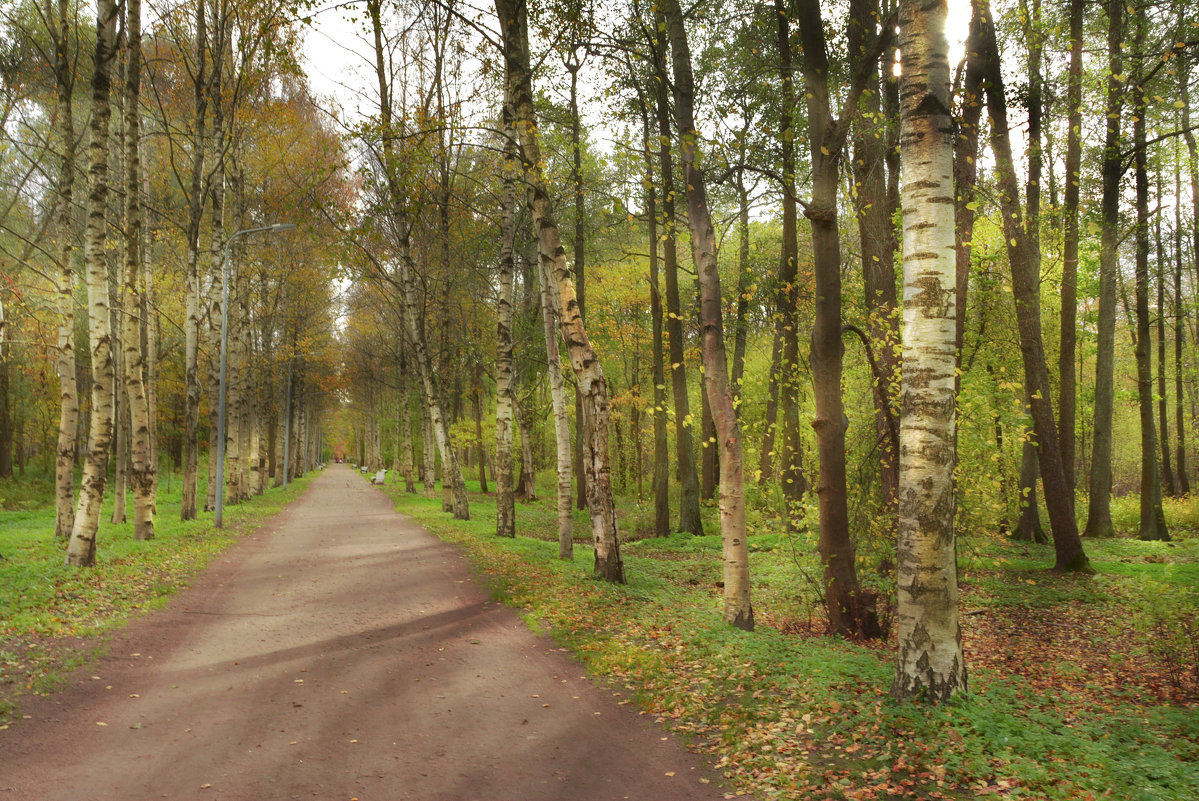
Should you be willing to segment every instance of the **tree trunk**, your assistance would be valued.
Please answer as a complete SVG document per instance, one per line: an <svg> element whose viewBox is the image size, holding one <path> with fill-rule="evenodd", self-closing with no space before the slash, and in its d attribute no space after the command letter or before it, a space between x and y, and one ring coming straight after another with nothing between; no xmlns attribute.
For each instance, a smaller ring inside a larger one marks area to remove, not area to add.
<svg viewBox="0 0 1199 801"><path fill-rule="evenodd" d="M1191 223L1192 243L1191 251L1194 282L1193 287L1199 287L1199 147L1191 127L1189 97L1190 61L1185 50L1180 56L1179 76L1180 88L1179 98L1183 105L1181 112L1181 126L1189 157L1192 219ZM1179 463L1185 465L1185 447L1182 434L1185 429L1182 422L1183 414L1183 405L1181 393L1181 377L1177 381L1178 394L1179 442ZM1183 308L1181 289L1182 249L1180 244L1176 280L1176 301L1179 309ZM1184 331L1181 311L1178 315L1178 331ZM1182 348L1182 338L1180 334L1176 344L1176 352ZM1192 410L1194 419L1195 400L1198 394L1192 396ZM1193 335L1199 342L1199 325ZM1178 227L1181 236L1181 223ZM1181 198L1180 192L1175 196Z"/></svg>
<svg viewBox="0 0 1199 801"><path fill-rule="evenodd" d="M415 283L413 260L409 249L410 235L405 203L394 171L397 160L393 147L390 94L383 47L379 0L369 0L368 8L373 28L381 120L383 155L387 184L400 231L398 268L401 287L401 305L423 389L429 422L443 459L444 482L451 487L453 516L457 519L469 520L469 504L462 475L448 432L448 425L443 416L440 388L418 318L419 297Z"/></svg>
<svg viewBox="0 0 1199 801"><path fill-rule="evenodd" d="M117 9L116 0L98 0L96 41L92 82L91 139L88 146L89 178L86 250L90 342L92 370L91 420L88 441L88 450L74 523L66 554L66 565L90 567L95 563L97 529L106 479L112 432L114 383L109 300L109 274L105 251L107 219L109 139L111 69L115 54Z"/></svg>
<svg viewBox="0 0 1199 801"><path fill-rule="evenodd" d="M693 110L694 90L690 53L682 12L676 0L667 0L663 5L671 49L676 120L694 257L699 276L702 301L701 322L702 349L708 396L712 407L721 447L720 507L724 592L723 620L735 627L750 631L754 629L754 614L751 602L745 508L741 431L729 382L724 343L722 304L715 235L710 215L704 175L700 170Z"/></svg>
<svg viewBox="0 0 1199 801"><path fill-rule="evenodd" d="M193 77L194 113L194 128L192 132L191 175L188 200L187 248L185 282L184 361L185 393L181 519L185 521L196 518L198 502L199 417L200 397L199 366L199 343L201 316L201 288L199 272L199 239L207 187L204 179L205 163L205 131L208 98L207 85L207 56L209 47L205 3L196 3L196 65Z"/></svg>
<svg viewBox="0 0 1199 801"><path fill-rule="evenodd" d="M855 547L849 532L846 478L845 433L847 422L842 403L841 282L841 259L837 212L837 196L840 160L868 73L879 54L865 55L855 64L855 74L839 120L832 117L827 79L829 72L823 21L818 0L801 0L797 7L798 23L803 50L803 68L812 170L812 198L804 212L811 223L816 302L811 342L811 364L816 412L812 425L816 432L820 469L817 489L820 526L818 545L824 566L823 583L830 631L847 636L876 637L881 633L875 607L876 595L861 588L857 580ZM885 23L881 30L889 37L890 31Z"/></svg>
<svg viewBox="0 0 1199 801"><path fill-rule="evenodd" d="M1059 360L1059 438L1068 489L1073 494L1077 485L1075 470L1076 387L1077 327L1077 282L1080 232L1079 225L1079 202L1081 177L1082 121L1082 61L1084 6L1083 0L1069 0L1070 56L1067 83L1067 136L1065 160L1066 180L1064 194L1063 247Z"/></svg>
<svg viewBox="0 0 1199 801"><path fill-rule="evenodd" d="M414 477L414 456L411 429L411 409L409 400L407 383L408 379L407 366L402 359L399 368L399 407L397 412L399 420L400 460L399 468L404 476L405 492L412 493L416 492Z"/></svg>
<svg viewBox="0 0 1199 801"><path fill-rule="evenodd" d="M1191 490L1186 465L1186 425L1184 409L1183 375L1184 369L1183 356L1185 336L1184 309L1182 290L1183 264L1181 167L1176 138L1175 143L1175 221L1173 288L1175 399L1175 423L1177 434L1176 460L1178 491L1183 496L1189 495ZM1184 82L1186 72L1180 69Z"/></svg>
<svg viewBox="0 0 1199 801"><path fill-rule="evenodd" d="M505 143L499 262L499 293L497 315L496 401L496 490L497 512L496 532L498 536L515 537L515 506L512 461L512 397L513 362L512 305L515 271L513 253L516 222L516 173L511 104L506 102L503 110Z"/></svg>
<svg viewBox="0 0 1199 801"><path fill-rule="evenodd" d="M541 263L549 275L561 329L583 402L585 482L595 553L594 573L599 578L620 583L626 581L620 556L617 518L611 485L608 440L610 412L607 384L598 358L591 346L582 319L542 170L543 162L536 128L528 40L526 10L522 0L496 0L496 11L502 35L507 81L514 111L514 122L519 135L520 155L529 187L528 204L533 217Z"/></svg>
<svg viewBox="0 0 1199 801"><path fill-rule="evenodd" d="M1136 283L1136 355L1141 443L1140 522L1138 537L1142 540L1169 540L1170 536L1164 518L1162 503L1162 479L1157 460L1157 432L1154 418L1151 323L1149 312L1149 188L1147 168L1146 117L1148 110L1140 77L1133 86L1133 126L1136 204L1136 257L1135 261ZM1134 53L1142 53L1146 32L1146 23L1143 13L1136 17Z"/></svg>
<svg viewBox="0 0 1199 801"><path fill-rule="evenodd" d="M432 500L437 498L436 483L436 447L427 403L420 402L422 435L422 460L423 468L422 473L423 491L426 498Z"/></svg>
<svg viewBox="0 0 1199 801"><path fill-rule="evenodd" d="M678 283L677 222L675 210L674 164L671 149L671 129L665 44L660 41L651 45L658 80L655 106L658 124L659 146L659 167L662 181L661 200L663 219L662 237L666 308L666 324L669 352L669 370L672 384L675 418L676 472L681 486L678 531L699 535L703 534L699 503L700 491L692 435L693 423L690 406L685 356L684 332Z"/></svg>
<svg viewBox="0 0 1199 801"><path fill-rule="evenodd" d="M749 304L753 289L750 259L750 230L749 197L744 182L744 170L738 170L736 174L736 186L738 198L738 277L736 315L734 326L734 344L731 374L731 384L735 399L740 405L745 355L747 345ZM744 131L741 143L741 158L744 163L745 157L744 147L748 136ZM656 258L656 242L653 257Z"/></svg>
<svg viewBox="0 0 1199 801"><path fill-rule="evenodd" d="M1114 363L1118 258L1120 183L1123 171L1120 132L1120 121L1123 103L1122 56L1124 29L1122 0L1107 0L1109 63L1105 115L1106 129L1102 173L1101 228L1101 245L1099 265L1099 290L1091 468L1089 477L1088 518L1083 534L1093 537L1113 537L1115 532L1111 517L1112 451L1114 404Z"/></svg>
<svg viewBox="0 0 1199 801"><path fill-rule="evenodd" d="M670 521L668 449L667 430L667 403L664 368L663 313L660 291L657 210L657 196L654 184L653 154L649 144L654 137L643 97L642 110L646 148L645 152L646 172L645 183L649 257L649 274L652 338L652 356L654 459L652 486L655 510L653 532L654 536L668 536L671 532Z"/></svg>
<svg viewBox="0 0 1199 801"><path fill-rule="evenodd" d="M877 372L874 378L875 427L879 444L881 501L884 514L889 518L895 515L898 489L898 433L891 424L897 415L894 403L898 381L898 333L896 283L894 261L896 242L887 202L886 163L887 150L886 130L882 122L878 69L873 65L866 75L866 86L854 124L852 175L855 192L853 204L857 219L866 307L869 314L870 334ZM849 16L849 47L851 56L860 63L869 57L869 49L877 36L878 0L853 0Z"/></svg>
<svg viewBox="0 0 1199 801"><path fill-rule="evenodd" d="M129 436L128 413L124 382L125 378L123 337L124 319L124 293L123 270L119 268L114 272L109 270L109 284L111 347L113 364L113 438L111 468L113 474L112 491L113 497L111 523L115 525L123 525L127 519L128 440ZM118 104L117 112L122 119L117 131L117 148L124 150L124 139L122 104ZM117 160L116 169L119 175L124 170L122 158ZM123 32L119 35L118 50L124 50Z"/></svg>
<svg viewBox="0 0 1199 801"><path fill-rule="evenodd" d="M1172 465L1172 455L1170 447L1166 358L1166 316L1165 286L1167 260L1163 245L1161 222L1163 216L1161 174L1160 167L1157 173L1157 200L1158 212L1155 216L1157 311L1157 387L1158 427L1160 431L1162 490L1169 497L1177 497L1179 493Z"/></svg>
<svg viewBox="0 0 1199 801"><path fill-rule="evenodd" d="M799 378L798 263L797 207L794 143L796 133L792 107L795 102L788 8L784 0L773 0L776 13L782 99L779 128L782 181L782 246L780 261L777 310L782 341L781 359L777 376L782 415L783 448L779 478L787 508L787 531L794 533L799 519L799 506L809 485L802 471L802 443L799 420ZM819 388L819 381L814 372L813 381ZM838 319L837 336L839 341L840 332Z"/></svg>
<svg viewBox="0 0 1199 801"><path fill-rule="evenodd" d="M1036 434L1040 469L1056 554L1055 571L1086 571L1090 569L1079 537L1073 510L1073 500L1066 486L1053 409L1047 364L1041 335L1039 249L1023 222L1017 182L1012 159L1000 61L988 0L975 0L983 31L984 73L987 102L991 121L991 138L1000 190L999 195L1012 280L1027 392Z"/></svg>
<svg viewBox="0 0 1199 801"><path fill-rule="evenodd" d="M143 289L140 142L141 0L126 0L127 60L125 95L126 176L125 187L126 228L125 233L125 254L124 381L131 425L129 477L134 496L134 536L137 541L151 539L154 535L156 467L152 453L150 413L146 389L146 355L143 346L141 317L145 308Z"/></svg>
<svg viewBox="0 0 1199 801"><path fill-rule="evenodd" d="M548 370L555 425L556 455L556 502L558 527L559 559L573 559L573 526L571 488L572 454L563 375L561 368L556 319L548 272L539 264L541 306L547 353Z"/></svg>
<svg viewBox="0 0 1199 801"><path fill-rule="evenodd" d="M1034 431L1027 430L1023 439L1021 454L1021 463L1018 486L1018 503L1019 515L1017 524L1013 532L1013 538L1020 541L1040 543L1045 543L1049 541L1041 524L1037 491L1038 473L1038 457Z"/></svg>
<svg viewBox="0 0 1199 801"><path fill-rule="evenodd" d="M898 664L891 694L897 698L921 697L938 704L967 691L967 673L961 644L954 522L957 507L952 473L955 462L955 260L953 150L949 87L948 46L944 32L946 2L899 1L901 63L903 207L903 349L900 448L900 495L898 528L896 629L898 634Z"/></svg>
<svg viewBox="0 0 1199 801"><path fill-rule="evenodd" d="M574 223L573 240L574 276L580 321L586 323L586 299L583 184L581 172L580 123L577 94L578 71L582 64L568 62L567 67L571 77L569 103L572 162L571 180L574 198ZM575 475L577 479L576 504L580 510L586 508L587 499L586 486L586 473L583 463L584 419L582 395L576 395L575 412L576 428L575 451Z"/></svg>
<svg viewBox="0 0 1199 801"><path fill-rule="evenodd" d="M517 429L521 442L521 468L519 477L516 483L515 492L516 498L528 502L537 500L534 461L532 442L533 436L532 425L525 407L520 402L515 392L513 398L513 408Z"/></svg>
<svg viewBox="0 0 1199 801"><path fill-rule="evenodd" d="M56 225L58 233L58 264L57 307L58 315L57 364L60 393L59 420L55 467L56 505L56 538L65 541L70 537L74 520L74 471L76 430L79 422L79 403L76 377L74 292L77 279L73 265L74 241L73 222L75 155L75 133L72 100L74 73L69 44L72 17L68 0L57 0L57 28L53 36L55 65L56 117L53 127L61 149L56 186ZM47 8L47 22L52 18Z"/></svg>

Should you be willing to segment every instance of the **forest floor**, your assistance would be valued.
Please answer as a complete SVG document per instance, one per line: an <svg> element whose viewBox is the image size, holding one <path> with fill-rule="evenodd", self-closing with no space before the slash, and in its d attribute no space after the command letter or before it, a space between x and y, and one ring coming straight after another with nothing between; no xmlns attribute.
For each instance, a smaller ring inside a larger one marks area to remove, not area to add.
<svg viewBox="0 0 1199 801"><path fill-rule="evenodd" d="M422 799L645 799L655 801L728 797L705 762L593 680L563 649L529 631L514 612L495 601L476 583L462 549L442 542L396 512L390 499L345 466L334 465L313 479L304 495L220 557L163 609L140 616L103 646L106 654L68 675L61 689L19 699L20 720L0 728L0 799L84 801L91 799Z"/></svg>
<svg viewBox="0 0 1199 801"><path fill-rule="evenodd" d="M1199 498L1166 501L1173 542L1138 542L1134 495L1114 500L1118 538L1084 541L1095 575L1055 575L1052 546L1015 542L963 508L957 542L969 694L939 708L889 699L896 641L852 642L824 635L813 499L807 499L796 531L786 532L776 499L759 492L749 503L750 557L757 630L749 634L721 623L721 549L715 504L703 504L707 535L648 536L653 507L630 487L618 497L626 586L594 581L586 512L575 510L575 559L558 560L553 496L518 504L516 539L494 537L495 498L470 481L471 521L451 520L438 498L407 493L391 474L382 488L343 468L330 468L226 509L227 529L213 530L210 516L180 524L178 482L165 472L156 540L135 543L127 526L101 523L99 564L86 572L65 567L53 537L52 481L44 476L0 487L0 799L121 798L459 798L718 797L745 794L761 799L1127 799L1133 801L1191 801L1199 796ZM894 541L867 520L857 523L859 577L891 608ZM631 760L665 749L665 761L635 773L599 758L635 730ZM456 596L443 608L425 607L433 588L413 577L431 564ZM531 680L489 656L512 637L524 663L544 665ZM497 698L519 705L520 718L485 724ZM405 753L418 773L399 790L373 791L404 771ZM451 736L443 754L416 733L443 730ZM528 769L517 792L492 781ZM673 734L712 766L714 774L670 741ZM595 762L589 796L573 786ZM237 643L220 645L220 630L241 631ZM470 584L468 562L487 587ZM421 717L418 696L436 702ZM345 783L320 784L321 770Z"/></svg>

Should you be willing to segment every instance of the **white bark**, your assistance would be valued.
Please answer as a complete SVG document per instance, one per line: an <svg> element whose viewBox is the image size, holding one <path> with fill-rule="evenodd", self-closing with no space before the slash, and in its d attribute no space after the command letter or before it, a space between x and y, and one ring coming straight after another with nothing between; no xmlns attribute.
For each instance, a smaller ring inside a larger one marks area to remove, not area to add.
<svg viewBox="0 0 1199 801"><path fill-rule="evenodd" d="M114 386L109 299L109 274L105 250L107 217L110 99L111 67L115 55L117 8L116 0L98 0L97 31L93 80L91 139L89 146L89 187L86 250L89 320L89 342L92 360L92 410L88 441L88 451L73 528L67 550L66 564L76 566L94 565L99 517L107 475L107 466L111 441Z"/></svg>
<svg viewBox="0 0 1199 801"><path fill-rule="evenodd" d="M953 466L955 462L955 255L953 154L945 0L928 3L900 0L901 95L902 101L901 133L903 232L903 357L900 426L897 593L898 666L892 693L898 697L922 697L938 703L966 690L966 671L961 644L955 554Z"/></svg>

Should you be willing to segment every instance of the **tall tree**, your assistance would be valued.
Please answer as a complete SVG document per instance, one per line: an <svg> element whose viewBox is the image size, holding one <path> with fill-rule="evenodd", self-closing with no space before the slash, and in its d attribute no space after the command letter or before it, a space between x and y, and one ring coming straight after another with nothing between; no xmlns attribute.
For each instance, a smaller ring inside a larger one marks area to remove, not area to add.
<svg viewBox="0 0 1199 801"><path fill-rule="evenodd" d="M893 403L898 376L898 332L896 316L898 304L894 263L896 245L890 208L887 202L887 128L883 120L880 82L877 61L869 61L871 48L876 40L879 9L877 0L853 0L850 11L848 41L851 57L863 65L869 62L859 108L854 121L851 170L854 188L853 201L859 236L864 291L876 368L874 379L875 424L880 454L880 480L883 510L889 515L894 514L898 490L898 434L893 425L895 414Z"/></svg>
<svg viewBox="0 0 1199 801"><path fill-rule="evenodd" d="M829 65L823 20L819 0L798 0L796 13L803 53L803 71L809 132L812 195L804 213L811 223L816 302L811 341L811 362L816 411L814 421L820 465L820 475L817 491L820 511L819 548L824 566L825 604L831 631L851 636L874 637L880 635L874 594L861 588L857 577L855 548L849 529L846 477L845 418L841 385L843 367L841 333L841 253L837 211L841 159L866 80L892 33L892 23L886 20L855 66L839 117L833 117L829 81Z"/></svg>
<svg viewBox="0 0 1199 801"><path fill-rule="evenodd" d="M73 219L76 147L73 102L75 71L70 46L72 19L69 0L58 0L53 12L48 0L45 16L53 43L56 106L53 129L58 139L59 158L55 189L58 273L58 317L57 362L60 398L59 425L55 463L56 507L56 536L63 541L70 537L74 521L74 465L79 406L74 345L75 335L75 289L77 280L72 262L74 250Z"/></svg>
<svg viewBox="0 0 1199 801"><path fill-rule="evenodd" d="M897 698L919 697L941 703L967 690L967 673L961 643L954 524L956 504L953 476L955 460L955 262L953 154L945 0L931 3L899 0L901 66L903 206L903 348L896 626L899 641L898 664L892 692Z"/></svg>
<svg viewBox="0 0 1199 801"><path fill-rule="evenodd" d="M205 3L197 1L195 15L195 59L189 71L194 104L194 116L191 134L191 160L188 193L187 252L185 267L184 372L185 385L184 408L183 467L181 519L185 521L196 518L198 501L198 484L200 383L199 376L199 343L201 318L200 237L207 188L205 177L206 131L209 93L207 17Z"/></svg>
<svg viewBox="0 0 1199 801"><path fill-rule="evenodd" d="M512 304L515 270L513 253L516 222L516 157L511 104L506 100L502 110L504 143L503 174L499 263L499 287L497 319L496 400L496 489L497 511L496 533L500 536L515 537L515 508L512 461L512 399L513 369Z"/></svg>
<svg viewBox="0 0 1199 801"><path fill-rule="evenodd" d="M146 389L146 363L140 317L145 306L143 298L141 187L140 136L141 23L141 0L126 0L126 30L127 46L125 92L125 249L124 284L126 292L123 343L124 383L131 421L129 481L134 493L134 534L137 541L154 537L156 467L152 458L149 410Z"/></svg>
<svg viewBox="0 0 1199 801"><path fill-rule="evenodd" d="M443 462L443 483L450 486L451 506L454 518L469 519L469 504L461 471L449 434L439 380L435 372L418 311L420 300L415 274L416 268L411 251L411 201L405 195L400 176L400 154L395 151L397 140L393 119L391 91L386 64L380 0L369 0L367 10L371 20L375 54L375 69L379 94L380 126L382 140L380 158L387 196L396 225L396 239L399 251L397 265L400 301L406 325L406 331L424 394L425 415ZM429 440L426 436L426 495L429 491L432 471L428 463L432 455Z"/></svg>
<svg viewBox="0 0 1199 801"><path fill-rule="evenodd" d="M704 176L700 169L699 136L694 120L695 93L690 51L682 12L676 0L664 0L663 10L671 54L675 115L694 259L699 273L702 299L702 351L707 380L706 384L721 447L720 506L724 593L723 620L736 627L751 631L755 625L750 593L741 431L734 404L725 354L720 281L716 243Z"/></svg>
<svg viewBox="0 0 1199 801"><path fill-rule="evenodd" d="M663 332L663 311L660 287L659 239L657 213L657 195L654 183L654 156L651 144L655 137L649 117L645 93L638 86L644 141L645 176L644 180L649 261L649 279L652 338L651 348L653 393L653 417L654 461L652 486L654 494L655 521L653 530L656 537L670 535L669 472L667 446L666 391L663 364L664 353Z"/></svg>
<svg viewBox="0 0 1199 801"><path fill-rule="evenodd" d="M534 110L531 61L528 40L527 12L524 0L496 0L495 6L501 32L507 87L511 95L521 161L528 186L528 204L537 234L539 260L550 276L561 331L584 403L584 465L595 558L594 573L598 578L619 583L625 582L611 478L608 437L611 413L607 383L599 360L589 340L583 323L543 172L543 163Z"/></svg>
<svg viewBox="0 0 1199 801"><path fill-rule="evenodd" d="M780 461L779 480L788 505L787 518L788 529L793 531L798 520L799 505L808 488L807 481L802 472L802 444L799 422L800 365L798 303L800 289L798 278L797 188L795 147L796 133L793 106L797 105L795 95L791 35L791 17L785 0L774 0L782 100L780 105L779 138L782 186L782 242L776 305L777 315L776 325L781 341L781 350L776 379L782 415L782 457Z"/></svg>
<svg viewBox="0 0 1199 801"><path fill-rule="evenodd" d="M97 531L106 478L113 423L114 381L109 300L109 274L106 249L111 105L110 98L112 64L116 56L117 0L98 0L95 53L93 62L90 141L88 146L89 182L86 247L89 329L92 369L91 419L89 430L88 450L74 523L67 549L66 564L76 566L91 566L95 563Z"/></svg>
<svg viewBox="0 0 1199 801"><path fill-rule="evenodd" d="M1041 333L1040 298L1040 255L1037 242L1024 223L1011 149L1000 57L988 0L975 0L983 34L984 78L988 112L991 120L991 145L995 156L1001 209L1012 282L1028 400L1034 423L1040 467L1055 548L1055 569L1061 571L1086 571L1090 568L1079 537L1073 510L1073 500L1066 487L1053 409L1047 363Z"/></svg>
<svg viewBox="0 0 1199 801"><path fill-rule="evenodd" d="M1084 0L1068 0L1070 55L1067 82L1067 137L1065 159L1065 180L1063 218L1063 261L1062 272L1059 359L1059 438L1067 485L1072 494L1076 486L1075 469L1076 370L1075 365L1077 349L1077 280L1078 274L1082 131L1082 80Z"/></svg>
<svg viewBox="0 0 1199 801"><path fill-rule="evenodd" d="M1105 136L1102 167L1101 240L1099 271L1099 299L1095 373L1092 454L1089 480L1088 515L1084 534L1093 537L1109 537L1115 534L1111 513L1113 423L1114 411L1114 363L1119 230L1120 181L1124 170L1120 137L1125 77L1123 73L1124 0L1108 0L1106 6L1108 18L1108 62L1105 113Z"/></svg>
<svg viewBox="0 0 1199 801"><path fill-rule="evenodd" d="M665 285L666 327L669 349L668 354L675 416L676 469L680 485L679 518L678 531L701 535L703 531L699 505L700 492L692 434L695 427L691 413L686 365L683 320L679 293L677 239L678 222L675 211L676 188L674 181L675 169L671 143L672 136L665 40L655 39L655 34L647 32L657 79L655 105L658 124L662 219L662 262ZM659 29L666 25L660 9L657 16Z"/></svg>
<svg viewBox="0 0 1199 801"><path fill-rule="evenodd" d="M1133 150L1136 200L1135 261L1136 356L1141 446L1140 507L1139 538L1143 540L1169 540L1170 536L1165 522L1162 504L1162 480L1157 458L1158 441L1154 415L1151 320L1149 310L1149 257L1150 253L1148 156L1147 147L1146 118L1148 110L1145 94L1145 73L1139 68L1132 87L1133 115ZM1148 8L1142 7L1135 10L1134 52L1142 55L1146 36Z"/></svg>

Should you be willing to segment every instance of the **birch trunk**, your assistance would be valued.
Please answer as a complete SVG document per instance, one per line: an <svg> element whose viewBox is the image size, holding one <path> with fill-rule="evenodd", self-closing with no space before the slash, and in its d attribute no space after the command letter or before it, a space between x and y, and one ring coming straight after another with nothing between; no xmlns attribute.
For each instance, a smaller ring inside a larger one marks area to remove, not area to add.
<svg viewBox="0 0 1199 801"><path fill-rule="evenodd" d="M207 187L204 179L205 161L205 129L207 118L208 93L207 57L208 49L206 5L199 1L196 5L196 65L193 77L194 123L191 140L191 176L188 199L187 249L185 283L184 360L185 384L182 499L181 504L181 519L185 521L196 518L198 501L199 417L200 393L199 370L199 343L201 316L201 288L199 272L199 246L201 225Z"/></svg>
<svg viewBox="0 0 1199 801"><path fill-rule="evenodd" d="M65 541L70 537L74 519L74 468L76 432L79 420L79 405L74 345L75 313L74 293L77 280L73 266L74 240L73 223L75 151L72 93L74 73L69 54L71 15L68 0L58 0L56 15L52 15L47 3L46 20L56 19L57 29L52 35L55 63L56 119L53 127L58 137L60 152L59 171L55 188L57 205L56 213L58 273L57 298L58 323L57 362L60 392L59 424L55 468L56 502L56 538Z"/></svg>
<svg viewBox="0 0 1199 801"><path fill-rule="evenodd" d="M754 629L754 614L750 594L741 433L728 376L723 334L722 301L715 235L709 210L705 179L699 165L698 138L693 112L694 90L690 53L682 12L676 0L666 0L663 6L671 50L676 121L686 194L693 254L699 275L702 300L701 324L703 360L707 381L707 388L721 447L720 508L724 589L723 620L735 627L750 631Z"/></svg>
<svg viewBox="0 0 1199 801"><path fill-rule="evenodd" d="M136 540L146 540L154 537L156 466L153 460L150 413L146 389L146 355L143 346L141 317L146 306L143 293L141 189L140 141L141 4L141 0L126 0L127 60L125 95L126 176L125 185L126 228L125 233L125 305L123 347L124 379L130 422L129 481L132 487L134 502L134 535Z"/></svg>
<svg viewBox="0 0 1199 801"><path fill-rule="evenodd" d="M96 41L92 83L91 139L89 143L89 193L87 207L86 257L89 317L89 343L92 361L92 409L88 440L88 451L71 536L67 547L66 564L74 566L92 566L95 561L97 531L106 478L112 431L114 384L109 297L109 273L105 250L107 218L109 138L111 71L115 53L118 8L115 0L98 0Z"/></svg>
<svg viewBox="0 0 1199 801"><path fill-rule="evenodd" d="M955 555L954 521L956 508L953 478L955 458L955 259L953 154L945 0L929 3L899 0L902 110L901 133L903 232L903 352L900 433L896 627L898 634L898 663L892 694L898 698L921 697L939 703L968 688L961 642Z"/></svg>
<svg viewBox="0 0 1199 801"><path fill-rule="evenodd" d="M497 315L496 414L496 489L497 511L496 533L500 536L515 537L515 509L512 449L512 385L513 371L512 304L514 281L513 245L516 225L515 157L510 103L504 103L504 134L505 138L500 251L499 256L499 293Z"/></svg>
<svg viewBox="0 0 1199 801"><path fill-rule="evenodd" d="M405 480L405 491L409 493L415 493L413 446L411 432L411 412L408 393L406 368L401 364L400 381L400 405L399 412L402 470Z"/></svg>
<svg viewBox="0 0 1199 801"><path fill-rule="evenodd" d="M407 203L394 171L397 161L391 132L392 124L391 102L382 36L380 0L371 0L368 4L368 12L371 18L375 50L375 64L379 93L380 120L383 133L382 154L387 187L399 228L399 252L398 266L401 289L401 306L424 394L426 413L443 460L444 482L451 487L453 516L457 519L469 519L469 506L462 474L448 434L448 425L443 417L440 391L418 316L419 298L415 285L413 260L410 250L410 223L407 217ZM426 437L426 466L432 460ZM426 477L426 494L431 487L431 475Z"/></svg>
<svg viewBox="0 0 1199 801"><path fill-rule="evenodd" d="M585 438L583 444L586 491L595 551L594 573L598 578L619 583L626 581L619 551L619 539L615 505L611 484L608 438L610 411L607 383L601 366L587 336L542 170L543 162L536 125L528 40L526 9L522 0L496 0L495 6L502 35L507 84L511 97L522 162L529 185L528 203L537 233L539 257L556 290L560 325L582 400Z"/></svg>
<svg viewBox="0 0 1199 801"><path fill-rule="evenodd" d="M552 286L544 266L539 263L540 295L547 354L547 363L555 425L557 490L556 495L559 552L559 559L573 559L573 524L571 491L572 483L572 459L569 421L566 403L566 395L559 351L557 327L554 309L557 305L552 298ZM667 526L669 519L669 507L667 503L666 510Z"/></svg>
<svg viewBox="0 0 1199 801"><path fill-rule="evenodd" d="M436 447L427 405L423 402L419 404L421 417L422 443L422 472L423 492L425 497L431 500L437 498L436 485Z"/></svg>

